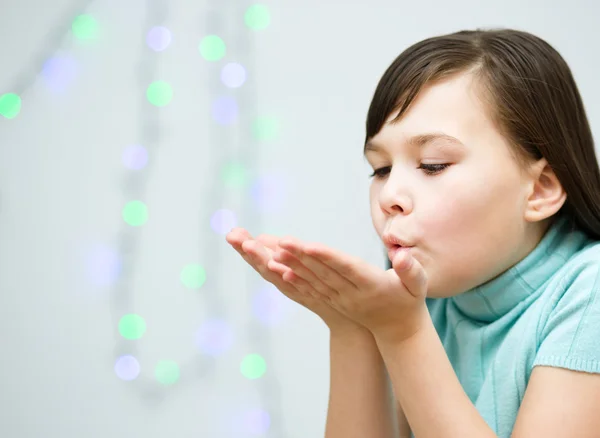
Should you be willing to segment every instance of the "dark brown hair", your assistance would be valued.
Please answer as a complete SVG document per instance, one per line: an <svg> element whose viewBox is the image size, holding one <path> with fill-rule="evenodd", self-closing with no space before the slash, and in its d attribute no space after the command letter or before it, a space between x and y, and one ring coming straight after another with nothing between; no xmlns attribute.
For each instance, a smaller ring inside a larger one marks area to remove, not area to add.
<svg viewBox="0 0 600 438"><path fill-rule="evenodd" d="M414 44L401 53L386 70L376 88L367 116L365 144L380 131L391 114L400 111L394 121L399 120L424 86L456 74L469 72L475 75L482 90L481 97L486 102L490 117L511 145L513 154L520 164L545 158L564 188L568 198L559 213L567 216L573 227L579 228L595 239L600 239L600 173L592 135L581 97L570 69L560 54L544 40L524 31L509 29L475 29L432 37Z"/></svg>

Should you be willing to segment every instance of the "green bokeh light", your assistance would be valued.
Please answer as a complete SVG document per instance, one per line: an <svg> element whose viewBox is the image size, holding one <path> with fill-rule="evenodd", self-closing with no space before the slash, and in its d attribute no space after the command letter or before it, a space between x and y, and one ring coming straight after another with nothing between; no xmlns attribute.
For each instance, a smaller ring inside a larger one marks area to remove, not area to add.
<svg viewBox="0 0 600 438"><path fill-rule="evenodd" d="M240 368L241 372L246 378L251 379L256 379L260 377L265 373L266 369L266 363L264 359L260 355L256 354L248 354L242 361Z"/></svg>
<svg viewBox="0 0 600 438"><path fill-rule="evenodd" d="M180 279L185 286L190 289L197 289L201 287L204 283L206 279L206 274L204 269L201 265L195 264L187 264L182 270L180 275Z"/></svg>
<svg viewBox="0 0 600 438"><path fill-rule="evenodd" d="M0 115L1 115L8 119L11 119L15 117L20 113L21 107L21 98L16 94L12 93L8 93L0 96Z"/></svg>
<svg viewBox="0 0 600 438"><path fill-rule="evenodd" d="M239 163L231 162L226 165L222 170L221 177L225 185L230 187L239 188L244 186L247 182L247 175L245 167Z"/></svg>
<svg viewBox="0 0 600 438"><path fill-rule="evenodd" d="M260 4L256 4L249 7L246 12L244 17L246 25L250 28L256 30L260 30L265 28L269 26L270 22L270 14L268 8L264 5Z"/></svg>
<svg viewBox="0 0 600 438"><path fill-rule="evenodd" d="M98 26L96 20L91 16L86 14L82 14L75 18L72 24L72 30L75 37L81 40L90 40L96 38L98 33Z"/></svg>
<svg viewBox="0 0 600 438"><path fill-rule="evenodd" d="M220 59L225 56L226 50L226 46L223 40L219 37L215 35L209 35L204 37L200 43L199 48L202 57L209 61L216 61Z"/></svg>
<svg viewBox="0 0 600 438"><path fill-rule="evenodd" d="M276 138L279 132L278 124L275 118L263 116L264 117L259 117L253 122L252 129L254 137L259 140L271 140Z"/></svg>
<svg viewBox="0 0 600 438"><path fill-rule="evenodd" d="M146 330L146 324L143 318L136 314L128 314L123 316L119 322L119 327L118 325L119 332L124 338L132 340L141 338Z"/></svg>
<svg viewBox="0 0 600 438"><path fill-rule="evenodd" d="M149 86L147 90L147 98L150 103L156 106L160 107L165 106L171 102L173 95L172 87L167 82L163 81L156 81Z"/></svg>
<svg viewBox="0 0 600 438"><path fill-rule="evenodd" d="M155 368L155 376L158 382L164 385L171 385L175 383L179 380L180 375L180 371L178 366L176 362L172 361L168 361L160 361Z"/></svg>
<svg viewBox="0 0 600 438"><path fill-rule="evenodd" d="M143 202L139 201L132 201L127 203L123 210L122 215L126 223L132 226L140 226L147 222L148 217L147 206Z"/></svg>

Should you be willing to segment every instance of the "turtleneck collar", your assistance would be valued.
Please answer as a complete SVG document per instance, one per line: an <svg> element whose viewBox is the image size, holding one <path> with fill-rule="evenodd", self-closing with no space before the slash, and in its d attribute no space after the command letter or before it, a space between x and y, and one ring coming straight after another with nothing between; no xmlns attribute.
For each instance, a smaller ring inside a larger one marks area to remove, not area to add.
<svg viewBox="0 0 600 438"><path fill-rule="evenodd" d="M506 314L543 285L553 273L557 271L569 258L583 247L588 241L588 237L581 231L572 227L566 217L558 216L550 226L538 244L531 252L515 265L495 278L461 294L450 298L456 307L466 316L477 321L489 323L495 321Z"/></svg>

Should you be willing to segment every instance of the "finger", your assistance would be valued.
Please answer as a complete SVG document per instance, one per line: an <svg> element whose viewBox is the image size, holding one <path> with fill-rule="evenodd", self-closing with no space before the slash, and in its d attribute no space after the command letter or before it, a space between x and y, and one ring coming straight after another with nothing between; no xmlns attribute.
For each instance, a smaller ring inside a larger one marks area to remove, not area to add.
<svg viewBox="0 0 600 438"><path fill-rule="evenodd" d="M292 300L307 307L306 300L311 295L307 290L306 283L301 281L297 276L290 276L291 268L271 260L273 251L255 240L252 237L247 231L241 228L235 228L227 235L226 239L253 269L285 295ZM273 239L267 239L267 244L273 244ZM271 264L274 269L268 269L267 264ZM288 277L285 281L282 276L287 273ZM265 240L265 235L261 235L261 240Z"/></svg>
<svg viewBox="0 0 600 438"><path fill-rule="evenodd" d="M271 250L274 251L277 249L280 238L277 236L265 234L260 234L260 235L256 237L256 240L263 244L266 248Z"/></svg>
<svg viewBox="0 0 600 438"><path fill-rule="evenodd" d="M239 227L235 227L227 234L226 239L238 252L242 251L242 245L245 240L249 239L253 239L249 232L244 229ZM272 255L273 252L277 250L278 246L279 237L277 236L265 234L261 234L254 239L262 243L266 250Z"/></svg>
<svg viewBox="0 0 600 438"><path fill-rule="evenodd" d="M288 272L292 272L291 268L287 266L272 259L267 262L266 268L278 274L283 278L286 273Z"/></svg>
<svg viewBox="0 0 600 438"><path fill-rule="evenodd" d="M411 255L409 250L405 251L399 251L395 256L392 262L392 267L410 294L416 297L421 297L426 294L427 280L427 276L425 270L415 257Z"/></svg>
<svg viewBox="0 0 600 438"><path fill-rule="evenodd" d="M269 264L272 260L271 267L277 269L278 267L281 273L281 278L284 282L293 284L298 291L316 298L323 297L327 297L327 295L316 289L313 284L295 273L293 273L289 267L273 259L262 243L257 241L246 241L243 245L243 250L253 255L254 259L259 261L264 264L267 270L269 270ZM286 268L284 272L283 266Z"/></svg>
<svg viewBox="0 0 600 438"><path fill-rule="evenodd" d="M304 283L293 278L294 281L284 280L283 275L292 271L289 267L273 261L267 250L261 243L251 239L247 239L243 244L242 251L245 255L249 264L266 280L273 284L285 295L289 298L301 304L306 306L305 299L311 295L307 289ZM270 269L266 266L270 264L275 269Z"/></svg>
<svg viewBox="0 0 600 438"><path fill-rule="evenodd" d="M274 271L282 277L285 274L291 271L291 269L283 264L274 261L272 255L272 251L262 245L262 243L249 239L244 242L243 247L243 251L249 259L251 264L256 268L259 273L265 277L273 277L270 273L269 263L272 263L272 267L275 267Z"/></svg>
<svg viewBox="0 0 600 438"><path fill-rule="evenodd" d="M252 240L252 239L248 232L233 232L228 234L226 238L227 240L232 246L242 257L245 261L255 268L254 263L252 259L254 255L246 252L243 248L244 243Z"/></svg>
<svg viewBox="0 0 600 438"><path fill-rule="evenodd" d="M305 244L296 239L286 237L280 241L280 246L290 252L308 268L316 274L321 280L334 289L339 290L351 288L359 290L358 286L364 283L364 275L361 271L359 275L359 270L365 269L366 263L362 260L320 244Z"/></svg>
<svg viewBox="0 0 600 438"><path fill-rule="evenodd" d="M281 248L279 251L275 252L273 260L291 268L292 273L306 281L311 287L313 289L322 296L332 297L339 294L339 289L333 288L329 285L320 277L309 269L297 258L291 253ZM340 282L341 287L348 287L342 282ZM333 275L333 273L328 273L328 275ZM289 278L291 274L287 274ZM285 275L283 278L286 279Z"/></svg>
<svg viewBox="0 0 600 438"><path fill-rule="evenodd" d="M245 242L250 242L253 240L252 237L248 231L242 228L236 227L229 232L226 237L227 242L231 244L236 251L242 256L244 260L254 268L257 272L261 273L259 267L260 259L256 254L248 252L244 250L244 246ZM267 262L263 262L264 265Z"/></svg>
<svg viewBox="0 0 600 438"><path fill-rule="evenodd" d="M242 250L246 253L259 260L265 265L271 257L271 256L263 244L254 239L246 239L242 244Z"/></svg>
<svg viewBox="0 0 600 438"><path fill-rule="evenodd" d="M248 231L242 228L236 227L231 230L226 236L226 241L232 245L236 250L240 251L242 243L246 240L252 238Z"/></svg>

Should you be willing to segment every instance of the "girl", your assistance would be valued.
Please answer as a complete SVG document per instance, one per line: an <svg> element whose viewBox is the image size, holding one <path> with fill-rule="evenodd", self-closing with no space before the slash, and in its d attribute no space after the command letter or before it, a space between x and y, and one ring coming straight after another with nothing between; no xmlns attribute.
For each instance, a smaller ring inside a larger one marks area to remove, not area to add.
<svg viewBox="0 0 600 438"><path fill-rule="evenodd" d="M254 239L242 228L233 229L226 238L251 266L283 293L318 314L330 328L331 382L326 438L457 437L600 437L600 184L600 174L591 132L578 89L566 61L546 42L526 32L507 29L465 31L429 38L408 48L396 58L378 83L367 117L364 155L374 170L369 194L373 225L387 248L390 262L387 271L320 244L303 242L291 237L261 236ZM389 377L395 398L395 414L387 396Z"/></svg>

